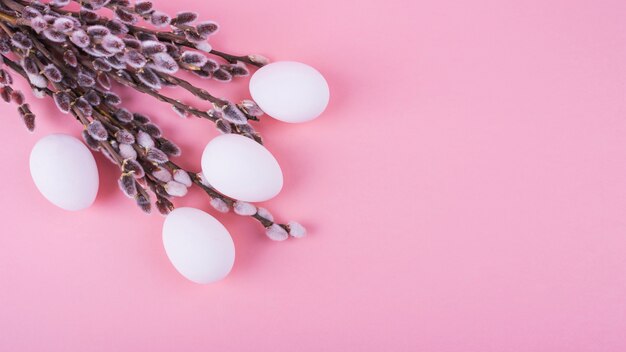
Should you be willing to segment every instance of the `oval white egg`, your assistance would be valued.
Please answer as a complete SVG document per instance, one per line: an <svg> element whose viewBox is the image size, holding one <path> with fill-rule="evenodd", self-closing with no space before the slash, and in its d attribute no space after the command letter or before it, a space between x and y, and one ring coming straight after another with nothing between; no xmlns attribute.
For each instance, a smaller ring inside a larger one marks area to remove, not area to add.
<svg viewBox="0 0 626 352"><path fill-rule="evenodd" d="M94 201L98 192L99 180L97 166L93 155L81 141L74 137L62 134L53 134L40 139L33 148L30 155L30 172L35 185L45 198L55 205L63 209L73 211L88 208Z"/></svg>
<svg viewBox="0 0 626 352"><path fill-rule="evenodd" d="M202 171L209 184L224 195L243 201L256 202L264 201L272 198L278 194L282 188L283 182L283 176L280 166L272 154L263 146L249 138L234 134L224 134L215 138L208 143L203 152L201 163Z"/></svg>
<svg viewBox="0 0 626 352"><path fill-rule="evenodd" d="M266 114L281 121L295 123L309 121L319 116L325 109L329 101L329 87L322 74L312 67L303 63L288 61L281 61L266 65L255 72L250 80L249 87L252 98Z"/></svg>
<svg viewBox="0 0 626 352"><path fill-rule="evenodd" d="M227 276L234 264L235 254L234 244L228 231L220 222L210 215L198 209L186 207L174 209L166 218L163 227L163 242L166 253L169 259L178 272L186 278L196 283L205 284L217 281Z"/></svg>

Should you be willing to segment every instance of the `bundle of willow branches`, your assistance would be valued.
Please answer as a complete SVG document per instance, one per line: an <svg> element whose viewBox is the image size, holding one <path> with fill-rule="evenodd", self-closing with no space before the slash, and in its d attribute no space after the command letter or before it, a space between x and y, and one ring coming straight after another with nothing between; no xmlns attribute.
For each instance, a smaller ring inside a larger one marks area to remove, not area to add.
<svg viewBox="0 0 626 352"><path fill-rule="evenodd" d="M211 199L210 204L220 212L227 212L232 208L236 214L253 217L264 226L269 237L278 240L305 235L304 227L294 221L284 224L275 223L270 212L263 208L222 195L204 180L201 173L188 172L169 159L181 154L180 148L164 136L160 128L143 114L132 112L122 106L122 99L114 91L113 81L171 105L173 110L181 116L195 116L212 122L220 132L240 134L262 144L261 137L248 122L257 120L264 113L251 99L236 103L216 97L207 91L175 75L179 71L187 71L203 78L229 82L237 77L249 75L250 67L262 67L268 60L260 55L236 56L213 49L206 39L220 29L213 21L197 22L197 14L190 12L182 12L173 17L154 9L150 1L140 0L133 4L126 0L54 0L47 4L36 0L0 0L0 51L4 68L0 68L0 96L7 102L15 102L19 114L30 132L35 128L35 116L25 101L23 93L13 87L11 71L26 78L36 97L53 99L60 112L73 115L84 128L81 136L90 148L103 154L121 168L120 189L148 214L152 208L151 192L155 199L154 204L160 213L167 214L174 208L170 198L184 196L192 185L202 188ZM211 102L213 108L207 111L182 102L163 93L161 88L170 86L189 91L199 100Z"/></svg>

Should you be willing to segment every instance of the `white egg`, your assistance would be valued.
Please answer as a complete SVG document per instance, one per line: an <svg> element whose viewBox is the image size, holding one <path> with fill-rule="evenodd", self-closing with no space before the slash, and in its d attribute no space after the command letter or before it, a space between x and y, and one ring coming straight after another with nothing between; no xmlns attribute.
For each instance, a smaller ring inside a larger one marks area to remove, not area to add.
<svg viewBox="0 0 626 352"><path fill-rule="evenodd" d="M329 100L329 88L325 79L317 70L310 66L299 62L283 61L269 64L256 71L250 80L249 87L252 98L266 114L274 118L286 122L297 123L311 120L319 116L325 109Z"/></svg>
<svg viewBox="0 0 626 352"><path fill-rule="evenodd" d="M99 182L97 165L92 154L84 144L74 137L62 134L53 134L40 139L33 148L30 155L30 172L36 186L45 198L55 205L63 209L73 211L88 208L94 201L98 192Z"/></svg>
<svg viewBox="0 0 626 352"><path fill-rule="evenodd" d="M169 259L178 272L186 278L196 283L205 284L217 281L227 276L234 264L235 254L234 244L228 231L220 222L210 215L195 208L184 207L175 209L166 217L163 227L163 242L166 253Z"/></svg>
<svg viewBox="0 0 626 352"><path fill-rule="evenodd" d="M263 146L249 138L234 134L225 134L215 138L208 143L203 153L201 163L203 175L211 186L224 195L243 201L254 202L264 201L272 198L278 194L282 188L283 182L283 176L280 166L272 154Z"/></svg>

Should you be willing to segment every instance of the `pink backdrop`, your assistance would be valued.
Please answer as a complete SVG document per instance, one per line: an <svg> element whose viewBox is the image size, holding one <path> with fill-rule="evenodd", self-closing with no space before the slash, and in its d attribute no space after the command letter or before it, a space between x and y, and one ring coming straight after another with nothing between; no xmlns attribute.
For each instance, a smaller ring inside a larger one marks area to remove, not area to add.
<svg viewBox="0 0 626 352"><path fill-rule="evenodd" d="M622 1L335 1L243 1L158 0L156 4L170 12L192 9L223 24L213 46L238 53L257 52L276 58L308 62L326 75L331 87L331 104L322 118L308 124L290 125L267 120L259 127L285 171L286 183L282 195L267 203L282 220L297 219L309 227L310 237L276 244L266 239L257 223L232 215L219 217L234 235L238 257L233 271L227 280L207 287L184 281L168 262L161 245L162 216L144 216L116 188L117 169L97 155L102 184L95 206L75 214L53 207L39 194L29 176L28 155L36 140L50 132L80 133L79 126L41 101L32 105L39 118L36 134L28 135L11 106L2 105L0 202L0 350L5 351L418 351L624 351L626 347L626 99L626 3ZM131 107L154 116L186 153L179 162L196 170L204 144L216 133L210 124L199 120L180 121L165 105L125 94ZM247 98L247 79L227 86L209 81L206 86L228 97ZM197 190L176 204L195 206L214 213Z"/></svg>

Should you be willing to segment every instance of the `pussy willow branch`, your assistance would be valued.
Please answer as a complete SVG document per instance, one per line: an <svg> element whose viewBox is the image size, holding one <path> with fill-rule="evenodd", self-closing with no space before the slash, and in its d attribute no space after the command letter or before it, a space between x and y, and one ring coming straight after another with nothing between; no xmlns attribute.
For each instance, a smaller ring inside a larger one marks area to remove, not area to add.
<svg viewBox="0 0 626 352"><path fill-rule="evenodd" d="M201 118L216 122L219 118L208 112L181 102L181 101L167 96L141 84L138 84L112 71L105 73L119 83L130 87L137 90L142 93L147 94L161 101L168 103L179 110ZM205 90L197 87L185 80L181 78L161 72L156 73L162 80L191 92L194 96L212 103L214 107L220 109L226 106L228 102L222 99L217 98ZM2 0L2 3L17 12L22 11L31 1L26 1ZM242 129L234 125L230 128L233 132L253 137L257 142L262 143L261 138L255 133L249 133L250 128ZM25 24L20 17L3 14L9 23L19 25ZM52 8L49 11L61 16L65 14L77 17L81 16L77 12L65 11ZM178 38L173 42L185 41L189 47L197 50L192 44L185 39L170 32L173 37L169 39ZM242 62L258 65L247 57L241 57L225 54L231 62L234 58L246 58ZM141 27L126 24L126 28L134 27L136 32L151 33L150 30L140 31ZM249 114L243 114L249 120L259 121L256 116ZM96 23L106 24L109 20L99 19ZM152 31L153 33L169 33L161 31ZM124 7L128 11L132 12L132 8ZM110 3L107 7L114 8ZM180 68L187 69L184 65ZM76 54L80 56L80 50Z"/></svg>
<svg viewBox="0 0 626 352"><path fill-rule="evenodd" d="M159 39L175 43L192 49L196 48L195 44L189 41L183 36L170 32L156 30L133 25L126 24L132 34L143 33L155 35ZM262 67L264 63L257 62L251 59L249 55L235 55L213 49L208 53L219 57L230 63L234 63L241 62L258 67ZM73 16L78 17L78 13L70 11L64 12ZM106 23L106 20L99 19L94 23L102 24ZM186 28L186 26L174 26L178 28Z"/></svg>
<svg viewBox="0 0 626 352"><path fill-rule="evenodd" d="M127 79L117 74L108 72L107 75L119 83L126 86L153 97L160 101L165 102L191 114L215 122L217 119L206 112L185 104L178 100L159 93L156 91ZM93 65L87 61L81 60L82 64L93 69Z"/></svg>
<svg viewBox="0 0 626 352"><path fill-rule="evenodd" d="M211 187L203 184L197 173L191 172L181 167L177 164L168 160L167 165L171 170L178 169L184 170L192 175L192 180L195 185L203 190L212 198L218 198L225 202L228 206L232 207L238 200L223 195ZM23 69L15 62L3 55L1 56L3 63L10 67L13 71L17 73L27 80L29 79ZM118 166L122 167L123 159L112 147L108 141L99 142L114 158L117 162ZM275 224L274 222L263 217L257 213L250 216L250 217L258 221L263 226L267 228ZM73 114L78 122L79 122L85 127L90 123L87 119L74 109L73 110ZM47 95L51 97L55 93L48 88L42 88L32 87L35 89L40 89ZM108 115L106 122L120 125ZM281 227L288 231L289 229L288 224L275 223ZM145 192L142 187L138 187L143 192Z"/></svg>
<svg viewBox="0 0 626 352"><path fill-rule="evenodd" d="M121 84L129 87L167 103L181 110L198 117L207 119L213 122L217 121L218 117L212 115L205 111L186 104L177 99L172 98L147 87L125 78L111 71L105 73L111 78ZM180 87L190 92L201 99L209 101L215 106L219 108L227 104L226 101L215 97L205 90L194 86L189 82L181 78L175 76L162 73L157 73L160 78ZM0 19L4 19L9 23L17 25L24 22L20 19L0 12ZM81 57L81 63L93 70L93 64ZM15 4L13 7L20 8L19 4L15 3L11 0L2 0ZM250 120L259 121L256 117L248 115L246 117ZM38 49L41 50L46 47L40 45ZM30 30L26 27L21 30ZM61 49L57 47L56 50Z"/></svg>
<svg viewBox="0 0 626 352"><path fill-rule="evenodd" d="M173 42L186 47L195 49L195 45L189 41L184 37L171 32L155 30L134 25L126 24L132 34L141 33L145 33L155 35L160 39ZM213 49L208 53L220 57L230 63L243 62L258 67L262 67L263 63L252 60L249 55L235 55L214 49ZM57 11L58 13L78 17L78 13L71 11ZM26 7L30 1L18 0L17 1L9 0L12 2ZM188 29L188 26L180 25L174 25L175 27L183 29L183 30ZM105 24L107 20L99 19L95 23L101 24ZM115 9L115 5L110 4L105 7L113 10ZM124 8L131 12L136 13L133 9L129 7ZM80 3L83 1L75 1Z"/></svg>
<svg viewBox="0 0 626 352"><path fill-rule="evenodd" d="M141 163L148 168L145 176L135 176L132 180L137 193L133 196L144 211L150 211L150 197L144 187L149 187L157 196L157 206L162 203L158 211L167 211L172 205L168 199L172 193L164 187L169 186L148 171L152 169L163 167L173 174L180 171L189 176L191 182L204 190L212 199L211 204L222 212L224 207L213 205L213 200L219 200L227 209L238 205L243 206L238 200L222 195L203 181L198 174L184 170L167 158L163 161L150 161L152 149L144 149L135 142L131 145L140 157L135 161L121 155L122 149L118 153L119 132L132 133L137 139L142 131L149 131L146 121L141 122L133 120L122 122L114 117L122 110L105 103L108 94L100 90L85 88L75 82L80 82L80 74L86 70L101 73L88 58L87 54L76 48L68 41L61 44L49 40L35 33L19 15L24 6L12 0L0 0L0 4L7 6L9 11L0 7L0 28L14 41L10 49L21 61L20 65L2 54L2 61L12 70L25 78L33 90L54 98L59 94L67 94L69 98L67 109L83 126L86 133L91 127L103 129L82 134L90 146L94 144L104 155L109 157L122 171L122 176L136 172L128 169L130 162ZM283 234L303 234L301 226L297 223L281 224L273 222L271 215L266 210L248 205L245 212L240 209L238 214L251 216L268 229L268 237L272 233L282 239ZM119 82L186 111L194 109L154 91L123 75L106 72L109 76ZM195 87L191 83L172 75L159 73L160 78L172 84L183 87L201 99L210 101L215 104L229 104L225 101L215 98L203 89ZM103 102L96 105L87 113L77 104L90 93L96 94ZM160 148L167 148L175 154L178 147L166 145L169 141L160 137L161 131L152 123L150 129L154 133L156 127L158 133L153 142ZM51 64L57 68L63 80L57 81L47 81L42 75ZM24 58L30 59L40 71L28 73L22 67ZM68 66L65 56L69 51L73 52L77 59L78 68ZM244 129L244 125L232 124L233 132L245 134L254 133L251 128ZM32 43L33 49L17 47L23 39L17 40L17 32ZM20 97L20 114L33 115ZM93 140L89 144L90 133L104 133L105 138L97 141ZM54 88L53 90L32 80L31 73ZM208 115L202 116L216 122L216 116L197 110ZM10 94L13 90L8 82L3 89ZM276 232L274 226L281 228L284 233ZM301 231L292 232L297 224ZM128 77L132 77L133 70L129 70ZM102 127L95 126L96 122L100 123ZM255 213L250 212L251 206ZM157 152L156 157L161 158Z"/></svg>
<svg viewBox="0 0 626 352"><path fill-rule="evenodd" d="M133 25L127 25L132 33L137 33L141 32L155 35L161 39L171 41L190 48L195 48L195 45L187 40L184 36L177 35L171 32L159 31L154 30ZM250 59L249 56L239 56L233 55L212 49L209 53L220 57L231 63L235 63L239 61L259 67L263 65ZM182 30L189 30L191 27L184 25L175 25L173 26ZM132 8L126 7L127 10L134 13L139 16L142 16L136 13ZM110 9L115 9L115 5L108 4L106 7Z"/></svg>

